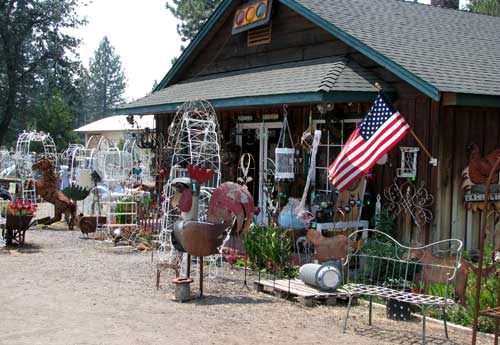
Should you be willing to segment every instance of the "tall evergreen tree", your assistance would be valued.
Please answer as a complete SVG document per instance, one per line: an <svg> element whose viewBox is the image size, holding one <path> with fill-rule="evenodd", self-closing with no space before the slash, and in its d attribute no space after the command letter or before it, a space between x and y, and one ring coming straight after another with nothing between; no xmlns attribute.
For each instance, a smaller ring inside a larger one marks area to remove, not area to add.
<svg viewBox="0 0 500 345"><path fill-rule="evenodd" d="M110 112L114 106L124 102L123 96L126 86L126 80L119 55L115 53L114 47L110 43L106 35L101 41L98 48L95 52L94 58L91 59L89 72L90 76L90 84L93 96L96 104L94 112L96 116L101 116Z"/></svg>
<svg viewBox="0 0 500 345"><path fill-rule="evenodd" d="M33 114L29 121L28 127L51 134L58 150L63 150L68 147L69 143L76 143L79 139L75 132L72 131L75 129L75 114L69 106L60 91L52 91L52 95L41 102L37 107L33 109Z"/></svg>
<svg viewBox="0 0 500 345"><path fill-rule="evenodd" d="M190 41L195 36L202 26L222 0L173 0L171 5L168 1L166 4L167 9L169 9L174 16L182 22L177 25L177 31L183 42Z"/></svg>
<svg viewBox="0 0 500 345"><path fill-rule="evenodd" d="M76 9L80 0L0 0L0 145L4 142L7 132L12 130L11 123L14 118L22 115L24 110L31 107L37 102L36 91L48 75L44 73L50 64L53 73L71 73L71 69L75 67L72 63L68 53L76 54L75 50L80 41L68 34L68 29L75 28L84 23L76 14Z"/></svg>
<svg viewBox="0 0 500 345"><path fill-rule="evenodd" d="M469 10L473 12L478 13L496 16L500 16L500 0L470 0L467 6Z"/></svg>

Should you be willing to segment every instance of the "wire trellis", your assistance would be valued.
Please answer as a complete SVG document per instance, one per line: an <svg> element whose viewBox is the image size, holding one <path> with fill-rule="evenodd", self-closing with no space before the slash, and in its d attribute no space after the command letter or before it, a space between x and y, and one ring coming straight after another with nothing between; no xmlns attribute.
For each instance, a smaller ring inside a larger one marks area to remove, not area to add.
<svg viewBox="0 0 500 345"><path fill-rule="evenodd" d="M164 200L162 207L162 228L159 239L160 243L158 253L161 262L172 264L179 261L180 255L171 244L171 234L174 223L180 218L180 212L170 203L176 189L170 184L175 178L188 176L187 166L194 165L214 170L216 175L206 184L202 186L200 192L200 203L198 215L198 219L202 220L206 215L208 204L209 196L213 190L219 186L221 181L220 135L220 131L215 111L209 102L202 100L184 103L178 110L169 128L166 151L170 159L170 169L169 178L163 189Z"/></svg>

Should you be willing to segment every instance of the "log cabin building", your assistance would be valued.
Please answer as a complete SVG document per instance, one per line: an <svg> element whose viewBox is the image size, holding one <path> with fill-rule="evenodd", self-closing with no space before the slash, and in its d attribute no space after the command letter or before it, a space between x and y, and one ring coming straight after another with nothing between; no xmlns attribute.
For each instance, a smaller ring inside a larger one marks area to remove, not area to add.
<svg viewBox="0 0 500 345"><path fill-rule="evenodd" d="M178 107L184 102L202 99L210 101L217 113L224 140L224 146L237 147L240 153L250 152L255 158L257 171L266 171L268 158L273 158L280 132L285 104L294 143L298 151L296 180L287 187L288 194L300 197L306 173L307 152L298 145L303 132L310 128L323 130L317 158L315 192L329 195L333 188L327 179L327 169L358 122L365 116L377 94L376 81L380 84L433 157L437 158L437 166L429 165L429 159L422 149L407 158L417 160L409 175L414 185L424 184L426 191L433 196L432 218L416 235L412 219L402 212L398 218L397 237L407 243L412 237L425 242L448 238L464 239L467 248L477 247L481 217L480 210L469 207L464 198L462 173L469 160L469 144L476 143L483 154L493 151L500 142L500 18L458 10L458 0L434 0L428 5L399 0L260 0L253 1L224 0L195 37L152 94L116 109L118 114L155 114L157 130L167 135L167 129ZM377 194L381 195L382 207L389 203L383 192L396 182L400 187L404 180L401 170L402 151L398 147L389 152L386 163L375 167L365 195L365 217L373 215ZM257 174L252 190L257 200L262 199L262 174ZM398 146L403 147L419 147L414 137L408 134ZM222 177L234 180L234 171ZM230 167L236 170L237 161Z"/></svg>

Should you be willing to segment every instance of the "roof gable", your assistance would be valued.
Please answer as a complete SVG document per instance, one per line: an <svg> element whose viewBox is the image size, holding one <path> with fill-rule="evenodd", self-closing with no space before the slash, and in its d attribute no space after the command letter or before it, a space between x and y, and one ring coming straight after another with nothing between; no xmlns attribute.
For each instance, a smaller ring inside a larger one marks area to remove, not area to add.
<svg viewBox="0 0 500 345"><path fill-rule="evenodd" d="M409 84L435 100L440 100L440 92L450 92L492 95L500 95L500 19L466 12L439 8L397 0L278 0L284 4L388 70ZM233 10L240 2L224 0L158 86L156 90L160 90L172 83L194 52L217 26L221 19L231 15Z"/></svg>

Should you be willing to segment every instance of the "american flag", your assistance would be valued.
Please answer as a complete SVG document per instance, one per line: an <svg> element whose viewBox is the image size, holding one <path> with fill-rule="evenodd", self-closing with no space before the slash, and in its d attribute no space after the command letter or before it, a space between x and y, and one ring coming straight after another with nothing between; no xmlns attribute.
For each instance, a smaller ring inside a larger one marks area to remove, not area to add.
<svg viewBox="0 0 500 345"><path fill-rule="evenodd" d="M394 109L392 105L386 100L382 93L379 93L369 112L349 138L335 160L330 166L328 170L329 180L340 192L343 191L369 171L382 156L392 149L411 129L400 113Z"/></svg>

